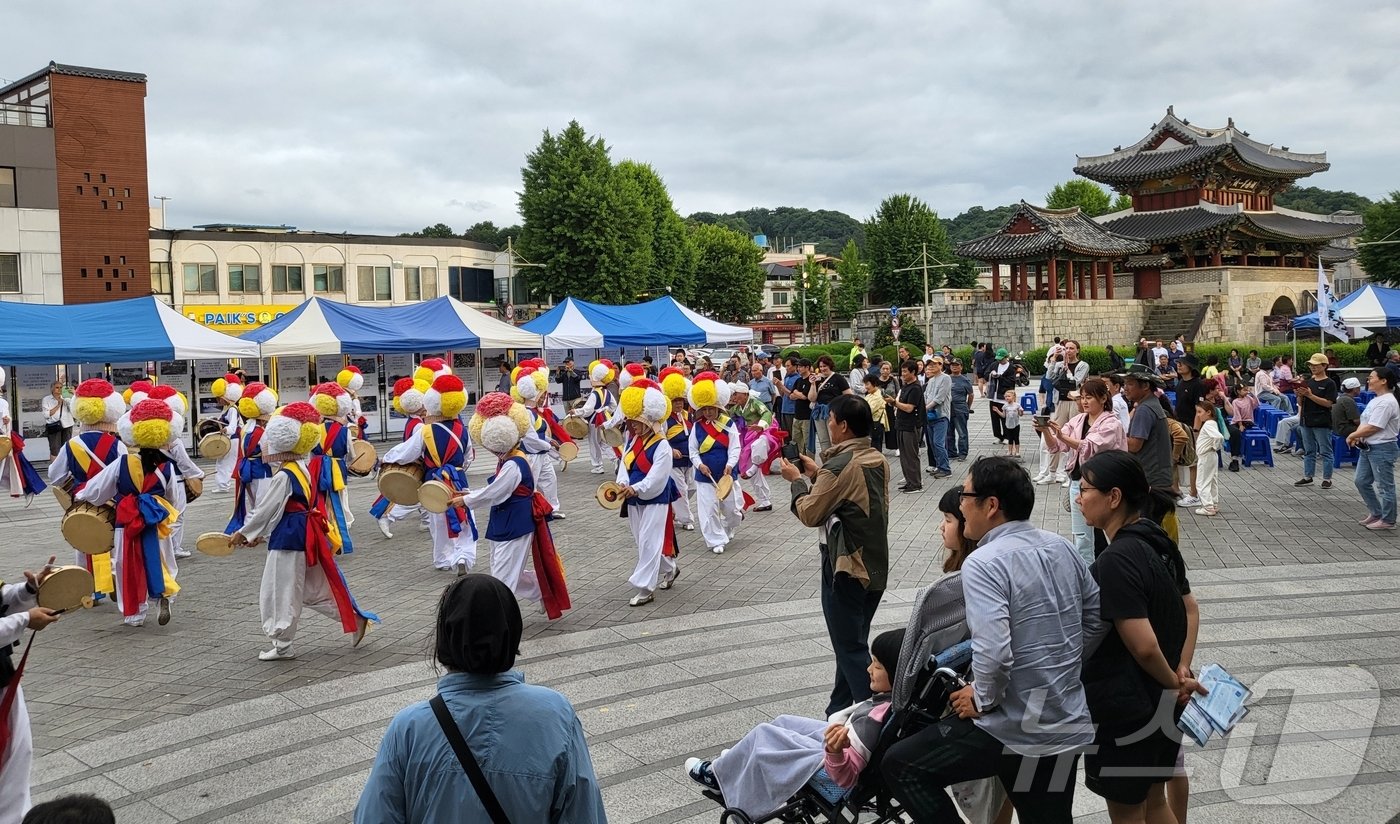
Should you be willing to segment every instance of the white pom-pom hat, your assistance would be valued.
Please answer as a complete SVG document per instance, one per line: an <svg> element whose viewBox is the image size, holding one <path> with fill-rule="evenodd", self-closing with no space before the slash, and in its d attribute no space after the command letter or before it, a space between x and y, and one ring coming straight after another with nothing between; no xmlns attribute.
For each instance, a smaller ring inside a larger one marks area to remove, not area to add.
<svg viewBox="0 0 1400 824"><path fill-rule="evenodd" d="M213 397L222 399L231 404L237 404L242 395L243 389L242 383L238 376L232 373L227 373L224 377L214 380L211 386L211 393Z"/></svg>
<svg viewBox="0 0 1400 824"><path fill-rule="evenodd" d="M116 425L125 412L126 406L122 395L106 380L98 378L84 380L77 388L74 406L74 417L83 425L93 427L102 427L109 430Z"/></svg>
<svg viewBox="0 0 1400 824"><path fill-rule="evenodd" d="M302 401L291 403L280 409L271 417L266 425L262 440L264 454L270 459L283 455L304 456L323 440L324 436L320 412L311 403Z"/></svg>
<svg viewBox="0 0 1400 824"><path fill-rule="evenodd" d="M619 389L625 389L634 381L645 377L646 373L645 366L640 363L634 362L625 365L618 375Z"/></svg>
<svg viewBox="0 0 1400 824"><path fill-rule="evenodd" d="M645 378L639 378L632 381L626 389L622 390L619 401L620 408L627 419L654 425L666 420L670 416L671 406L670 401L657 383Z"/></svg>
<svg viewBox="0 0 1400 824"><path fill-rule="evenodd" d="M506 393L492 392L483 397L476 407L469 424L469 434L473 441L480 444L496 455L506 455L514 449L531 426L529 414L523 405L516 403Z"/></svg>
<svg viewBox="0 0 1400 824"><path fill-rule="evenodd" d="M616 369L612 362L608 359L599 359L590 363L588 369L589 377L593 384L600 386L611 382L616 376Z"/></svg>
<svg viewBox="0 0 1400 824"><path fill-rule="evenodd" d="M265 417L271 415L277 406L277 397L275 392L264 383L252 382L243 388L242 395L238 403L239 412L244 417L250 419Z"/></svg>
<svg viewBox="0 0 1400 824"><path fill-rule="evenodd" d="M729 384L721 380L717 374L711 371L705 371L696 376L688 391L688 396L691 406L698 410L707 407L715 407L722 408L728 406L730 399L730 391Z"/></svg>
<svg viewBox="0 0 1400 824"><path fill-rule="evenodd" d="M351 413L352 407L352 400L349 393L341 384L327 381L312 388L310 402L323 417L338 419L343 419Z"/></svg>

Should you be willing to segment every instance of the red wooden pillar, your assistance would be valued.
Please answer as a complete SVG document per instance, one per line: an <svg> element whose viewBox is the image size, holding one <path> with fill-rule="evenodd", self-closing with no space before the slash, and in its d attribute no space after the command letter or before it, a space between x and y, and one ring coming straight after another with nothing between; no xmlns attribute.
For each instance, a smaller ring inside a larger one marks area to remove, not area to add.
<svg viewBox="0 0 1400 824"><path fill-rule="evenodd" d="M1110 300L1114 299L1115 278L1113 261L1105 261L1105 288L1106 298Z"/></svg>
<svg viewBox="0 0 1400 824"><path fill-rule="evenodd" d="M1052 301L1058 298L1059 285L1057 267L1058 262L1056 258L1052 257L1049 262L1049 296Z"/></svg>
<svg viewBox="0 0 1400 824"><path fill-rule="evenodd" d="M1088 298L1087 279L1089 274L1088 270L1092 263L1082 264L1078 267L1078 298L1082 300Z"/></svg>
<svg viewBox="0 0 1400 824"><path fill-rule="evenodd" d="M1036 277L1034 299L1040 299L1044 286L1044 263L1037 262L1035 265L1035 271Z"/></svg>
<svg viewBox="0 0 1400 824"><path fill-rule="evenodd" d="M1222 267L1222 257L1220 247L1217 246L1212 249L1211 258L1211 265L1214 267Z"/></svg>
<svg viewBox="0 0 1400 824"><path fill-rule="evenodd" d="M1099 296L1098 284L1098 280L1101 267L1100 261L1096 260L1091 262L1090 279L1090 290L1091 298L1097 300Z"/></svg>
<svg viewBox="0 0 1400 824"><path fill-rule="evenodd" d="M1024 262L1018 263L1018 300L1025 300L1027 296L1028 264Z"/></svg>
<svg viewBox="0 0 1400 824"><path fill-rule="evenodd" d="M1001 301L1001 283L999 265L996 261L989 261L991 266L992 292L992 299L995 301Z"/></svg>
<svg viewBox="0 0 1400 824"><path fill-rule="evenodd" d="M1074 261L1071 259L1066 261L1065 292L1065 298L1071 301L1074 297L1073 289L1075 276L1074 271Z"/></svg>

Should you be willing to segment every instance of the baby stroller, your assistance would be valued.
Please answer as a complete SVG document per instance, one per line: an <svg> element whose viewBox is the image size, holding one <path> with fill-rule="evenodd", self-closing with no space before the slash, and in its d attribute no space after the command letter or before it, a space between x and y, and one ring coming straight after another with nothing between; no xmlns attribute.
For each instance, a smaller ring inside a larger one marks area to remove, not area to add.
<svg viewBox="0 0 1400 824"><path fill-rule="evenodd" d="M771 821L786 824L817 824L821 822L857 824L863 815L876 824L904 821L901 811L881 782L879 769L881 757L897 740L935 722L946 713L949 694L963 686L972 655L971 640L964 640L927 658L919 670L912 698L906 709L893 712L882 727L878 742L856 784L850 789L840 787L821 769L783 806L762 818L754 819L741 810L727 806L721 794L713 789L702 790L704 795L722 806L721 824L766 824Z"/></svg>

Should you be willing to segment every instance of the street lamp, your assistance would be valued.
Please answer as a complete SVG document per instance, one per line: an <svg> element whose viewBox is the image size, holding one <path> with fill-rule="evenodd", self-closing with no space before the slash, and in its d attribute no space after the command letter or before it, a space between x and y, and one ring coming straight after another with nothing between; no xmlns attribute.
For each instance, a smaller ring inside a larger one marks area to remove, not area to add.
<svg viewBox="0 0 1400 824"><path fill-rule="evenodd" d="M941 263L934 259L934 263L930 265L930 258L927 251L927 244L923 243L919 262L905 268L893 270L899 272L922 270L923 274L923 311L925 322L925 343L931 343L931 313L929 307L929 280L928 269L933 268L956 268L958 264Z"/></svg>

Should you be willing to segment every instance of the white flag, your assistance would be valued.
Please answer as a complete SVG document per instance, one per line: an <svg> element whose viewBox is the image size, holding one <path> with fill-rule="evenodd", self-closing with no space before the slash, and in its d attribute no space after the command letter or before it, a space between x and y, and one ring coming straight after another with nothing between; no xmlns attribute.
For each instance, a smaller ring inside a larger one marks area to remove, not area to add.
<svg viewBox="0 0 1400 824"><path fill-rule="evenodd" d="M1320 327L1325 334L1345 342L1351 340L1348 328L1337 315L1333 305L1331 288L1323 269L1322 263L1319 256L1317 289L1318 317Z"/></svg>

